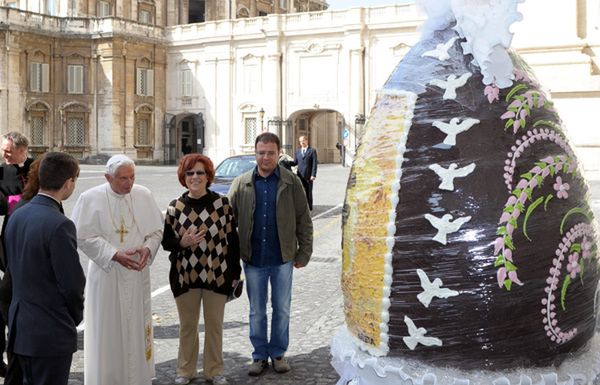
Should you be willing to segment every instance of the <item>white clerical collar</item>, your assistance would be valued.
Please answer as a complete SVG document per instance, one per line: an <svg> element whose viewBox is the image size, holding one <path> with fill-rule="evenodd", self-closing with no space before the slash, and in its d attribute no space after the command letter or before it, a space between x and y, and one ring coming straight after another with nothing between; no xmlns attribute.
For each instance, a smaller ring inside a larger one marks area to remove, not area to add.
<svg viewBox="0 0 600 385"><path fill-rule="evenodd" d="M38 191L38 195L44 196L52 199L56 202L57 202L58 205L61 205L61 202L59 201L54 197L48 194L43 193L39 192Z"/></svg>
<svg viewBox="0 0 600 385"><path fill-rule="evenodd" d="M130 194L119 194L113 190L109 183L107 181L106 185L107 193L111 196L118 199L122 199L126 197L126 196Z"/></svg>

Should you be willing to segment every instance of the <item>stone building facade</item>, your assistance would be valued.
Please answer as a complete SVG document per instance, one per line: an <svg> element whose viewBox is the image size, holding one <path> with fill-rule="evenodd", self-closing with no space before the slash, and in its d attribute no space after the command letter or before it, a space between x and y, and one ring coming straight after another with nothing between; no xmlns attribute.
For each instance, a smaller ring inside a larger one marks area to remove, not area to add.
<svg viewBox="0 0 600 385"><path fill-rule="evenodd" d="M362 127L376 99L377 92L396 65L417 40L423 19L414 3L329 11L324 0L0 0L0 133L18 129L32 138L32 151L65 150L83 158L125 153L142 162L175 163L186 144L218 161L228 156L253 151L253 136L268 129L281 135L286 152L294 151L298 135L307 135L324 162L339 162L338 142L347 145L346 159L350 162ZM600 119L600 0L528 0L519 6L525 17L511 28L516 32L513 46L532 66L560 112L586 169L600 174L600 131L592 128Z"/></svg>
<svg viewBox="0 0 600 385"><path fill-rule="evenodd" d="M194 1L196 8L190 9L190 0L172 1L160 0L0 0L0 132L21 131L31 138L31 151L34 155L48 151L66 151L81 159L123 152L140 161L162 162L164 158L163 122L165 111L167 41L164 33L166 25L187 23L194 17L209 21L227 17L231 6L241 18L273 13L283 13L298 9L323 9L328 6L325 2L314 0L293 0L276 2L259 0L235 1Z"/></svg>

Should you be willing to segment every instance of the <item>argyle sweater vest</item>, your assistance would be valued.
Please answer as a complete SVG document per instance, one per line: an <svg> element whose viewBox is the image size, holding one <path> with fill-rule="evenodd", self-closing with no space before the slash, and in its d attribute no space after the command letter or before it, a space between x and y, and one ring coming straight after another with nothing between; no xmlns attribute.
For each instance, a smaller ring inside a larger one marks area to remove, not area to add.
<svg viewBox="0 0 600 385"><path fill-rule="evenodd" d="M188 192L169 204L165 220L165 232L163 240L163 247L171 252L170 259L171 263L170 280L171 288L175 297L179 296L192 288L208 289L227 296L231 292L233 279L238 279L241 271L239 259L239 242L231 209L227 198L213 192L209 191L206 195L199 199L188 198ZM206 231L204 238L199 244L184 248L179 247L179 241L186 231L193 226Z"/></svg>

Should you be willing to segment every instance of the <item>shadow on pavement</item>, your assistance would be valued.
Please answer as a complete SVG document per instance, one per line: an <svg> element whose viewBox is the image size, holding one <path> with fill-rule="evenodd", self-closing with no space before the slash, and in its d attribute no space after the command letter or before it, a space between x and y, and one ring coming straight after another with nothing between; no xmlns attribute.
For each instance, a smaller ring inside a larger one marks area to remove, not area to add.
<svg viewBox="0 0 600 385"><path fill-rule="evenodd" d="M293 370L283 374L275 373L270 366L260 377L250 377L247 373L247 368L250 363L250 357L234 352L224 352L225 375L231 384L294 385L335 385L339 378L330 364L330 350L328 346L323 346L306 354L290 355L288 358ZM156 365L157 376L152 385L161 385L172 384L176 375L176 358ZM202 354L198 358L199 377L195 380L190 384L205 384L202 372ZM224 349L228 349L225 344Z"/></svg>

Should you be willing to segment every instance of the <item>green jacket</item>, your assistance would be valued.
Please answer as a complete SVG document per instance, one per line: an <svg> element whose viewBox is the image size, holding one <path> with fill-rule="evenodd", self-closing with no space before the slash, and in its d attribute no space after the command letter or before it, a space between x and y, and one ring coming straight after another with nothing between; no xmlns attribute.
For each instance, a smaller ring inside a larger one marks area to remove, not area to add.
<svg viewBox="0 0 600 385"><path fill-rule="evenodd" d="M277 227L282 257L284 262L292 261L297 262L302 266L307 265L312 254L313 246L313 227L304 189L299 179L287 169L278 166L280 175L277 192L276 203L276 211ZM237 177L231 185L228 196L238 228L240 247L240 256L243 261L250 262L252 250L251 243L255 205L255 193L253 175L254 169Z"/></svg>

